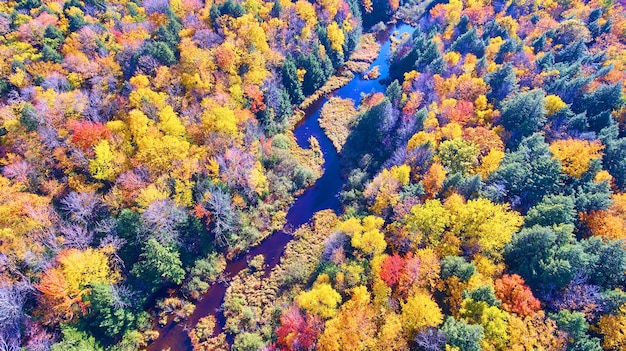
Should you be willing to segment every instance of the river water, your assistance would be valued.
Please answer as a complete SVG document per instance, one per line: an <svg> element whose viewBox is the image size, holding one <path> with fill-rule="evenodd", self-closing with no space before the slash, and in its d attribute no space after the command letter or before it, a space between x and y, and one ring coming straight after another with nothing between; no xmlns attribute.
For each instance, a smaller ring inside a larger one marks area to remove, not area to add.
<svg viewBox="0 0 626 351"><path fill-rule="evenodd" d="M338 215L341 209L338 195L346 181L340 171L340 158L330 140L323 131L318 122L321 108L329 98L323 96L306 110L305 118L296 127L294 134L300 147L308 147L308 139L312 136L317 139L324 157L324 174L294 202L287 214L287 225L296 228L310 221L316 212L326 209L333 209ZM169 349L176 351L192 350L186 329L190 326L195 326L199 319L211 314L218 320L218 332L223 328L225 320L220 310L227 287L226 283L215 283L196 304L195 312L184 322L178 323L171 322L159 329L160 337L148 346L147 351L159 351ZM358 103L363 93L385 92L385 86L379 81L388 77L392 33L397 37L413 31L413 27L405 24L398 24L379 34L376 38L381 45L380 54L370 67L379 66L380 78L376 80L365 80L358 75L345 86L329 95L344 98L349 98ZM281 231L277 231L247 253L228 263L225 272L227 276L234 276L246 267L249 259L260 254L264 255L268 273L278 263L286 245L293 237Z"/></svg>

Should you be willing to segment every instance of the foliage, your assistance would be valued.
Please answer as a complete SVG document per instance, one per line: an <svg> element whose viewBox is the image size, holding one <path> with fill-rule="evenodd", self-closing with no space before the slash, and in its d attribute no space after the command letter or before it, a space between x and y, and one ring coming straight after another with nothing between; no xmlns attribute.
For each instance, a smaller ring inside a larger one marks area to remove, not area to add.
<svg viewBox="0 0 626 351"><path fill-rule="evenodd" d="M337 313L336 309L338 304L341 300L341 296L327 283L318 283L310 291L301 293L297 298L298 305L310 313L318 314L320 317L327 318L333 317Z"/></svg>
<svg viewBox="0 0 626 351"><path fill-rule="evenodd" d="M352 0L230 0L204 4L197 0L22 0L0 2L0 324L0 348L10 350L130 350L159 348L158 333L188 333L194 349L234 350L409 350L576 350L623 349L626 254L624 247L626 168L626 114L624 104L626 10L622 1L546 1L531 2ZM363 72L389 47L391 62L377 61L368 78L381 74L378 81L355 80L349 99L332 98L322 107L321 125L341 154L338 163L328 162L325 168L347 178L338 206L317 214L311 222L297 229L276 266L286 235L274 235L267 255L247 260L244 253L275 231L293 232L289 225L307 222L299 211L287 211L292 203L325 207L335 194L319 192L330 178L322 178L313 197L303 191L322 174L327 139L312 138L304 149L297 125L321 99ZM196 321L191 300L217 304L220 296L202 296L214 284L228 284L221 310L226 321L224 332L214 333L219 314ZM376 24L400 17L416 26L412 35ZM149 328L173 320L158 332ZM363 27L373 31L359 40Z"/></svg>
<svg viewBox="0 0 626 351"><path fill-rule="evenodd" d="M172 247L162 245L155 238L151 238L146 242L140 257L140 261L133 266L132 273L146 283L150 291L155 292L164 282L169 283L180 284L184 277L185 273L182 267L182 263L179 257L179 253L172 249Z"/></svg>

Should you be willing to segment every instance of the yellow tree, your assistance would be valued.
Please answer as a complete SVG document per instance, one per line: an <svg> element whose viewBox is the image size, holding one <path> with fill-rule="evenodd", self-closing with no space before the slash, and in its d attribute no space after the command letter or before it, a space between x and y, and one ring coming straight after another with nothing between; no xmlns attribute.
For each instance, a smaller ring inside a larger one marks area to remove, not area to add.
<svg viewBox="0 0 626 351"><path fill-rule="evenodd" d="M404 218L405 226L410 236L411 241L416 245L420 245L423 240L429 245L436 246L439 242L445 230L450 224L452 220L451 214L449 210L443 206L439 200L428 200L423 204L414 205L411 209L411 213Z"/></svg>
<svg viewBox="0 0 626 351"><path fill-rule="evenodd" d="M338 25L334 20L327 28L328 37L331 43L331 48L339 53L343 53L343 46L345 37L342 29Z"/></svg>
<svg viewBox="0 0 626 351"><path fill-rule="evenodd" d="M297 296L296 300L299 306L307 311L307 312L317 314L324 318L332 318L337 312L336 307L341 301L341 297L338 292L333 289L330 284L317 282L310 291L301 293Z"/></svg>
<svg viewBox="0 0 626 351"><path fill-rule="evenodd" d="M566 345L567 338L565 333L559 330L554 320L546 317L544 312L540 310L536 313L522 318L515 314L509 314L508 319L508 332L509 338L507 350L515 351L538 350L562 350Z"/></svg>
<svg viewBox="0 0 626 351"><path fill-rule="evenodd" d="M93 284L100 283L114 283L120 278L119 273L111 269L108 256L104 250L89 248L85 250L67 249L59 252L56 261L57 265L45 271L36 287L42 293L40 309L44 316L44 321L50 323L72 319L76 313L81 311L84 307L82 298L90 289Z"/></svg>
<svg viewBox="0 0 626 351"><path fill-rule="evenodd" d="M419 291L408 298L402 305L402 313L401 315L402 323L406 335L412 338L418 330L428 327L434 327L440 325L443 321L443 315L440 308L429 293L423 291Z"/></svg>
<svg viewBox="0 0 626 351"><path fill-rule="evenodd" d="M389 312L385 315L383 324L380 328L377 337L377 343L374 350L381 351L403 351L409 349L403 334L403 326L401 316L393 312Z"/></svg>
<svg viewBox="0 0 626 351"><path fill-rule="evenodd" d="M619 313L602 315L599 319L597 325L593 327L593 330L603 335L604 336L602 345L605 350L622 350L626 349L626 303L619 308Z"/></svg>
<svg viewBox="0 0 626 351"><path fill-rule="evenodd" d="M177 137L184 137L186 133L185 127L183 125L173 109L170 105L168 105L158 113L159 122L158 127L164 134Z"/></svg>
<svg viewBox="0 0 626 351"><path fill-rule="evenodd" d="M555 95L547 95L545 99L545 103L546 115L550 116L554 114L563 108L567 106L568 105L564 102L562 100L559 96Z"/></svg>
<svg viewBox="0 0 626 351"><path fill-rule="evenodd" d="M592 141L568 138L567 140L558 140L552 143L549 148L552 153L560 162L564 173L576 178L580 178L589 168L589 163L593 160L598 159L602 157L602 149L605 147L598 141Z"/></svg>
<svg viewBox="0 0 626 351"><path fill-rule="evenodd" d="M326 322L325 329L318 341L318 350L327 351L353 350L358 351L372 350L376 342L376 330L374 309L372 307L370 295L365 286L359 286L352 289L352 298L345 303L335 317Z"/></svg>
<svg viewBox="0 0 626 351"><path fill-rule="evenodd" d="M386 246L384 235L380 230L385 221L381 218L372 216L367 216L361 221L355 218L351 218L345 221L340 225L340 229L346 233L351 237L351 245L370 257L379 255L385 250Z"/></svg>
<svg viewBox="0 0 626 351"><path fill-rule="evenodd" d="M6 253L10 253L21 259L29 252L31 253L40 254L45 251L45 247L37 238L37 234L43 229L51 226L53 218L49 209L51 198L25 192L25 186L20 182L13 182L6 178L0 175L0 250Z"/></svg>
<svg viewBox="0 0 626 351"><path fill-rule="evenodd" d="M113 181L121 171L121 166L124 160L124 155L121 153L115 153L112 149L110 143L106 140L101 140L94 148L95 158L89 162L89 170L91 174L95 179Z"/></svg>
<svg viewBox="0 0 626 351"><path fill-rule="evenodd" d="M159 134L146 136L137 141L138 150L135 156L139 162L148 166L153 172L161 173L169 171L175 161L179 161L184 159L188 156L190 148L190 143L182 138L166 135L161 137Z"/></svg>
<svg viewBox="0 0 626 351"><path fill-rule="evenodd" d="M482 253L496 259L501 258L501 252L505 245L511 240L513 233L517 232L523 221L523 217L515 211L511 211L508 204L496 204L486 199L479 199L471 200L465 203L457 196L453 196L448 199L445 204L452 214L454 220L449 231L459 238L467 246L471 247L477 244Z"/></svg>
<svg viewBox="0 0 626 351"><path fill-rule="evenodd" d="M201 119L204 125L209 131L220 132L232 136L238 135L237 120L234 111L227 107L219 106L217 107L209 108L203 113Z"/></svg>

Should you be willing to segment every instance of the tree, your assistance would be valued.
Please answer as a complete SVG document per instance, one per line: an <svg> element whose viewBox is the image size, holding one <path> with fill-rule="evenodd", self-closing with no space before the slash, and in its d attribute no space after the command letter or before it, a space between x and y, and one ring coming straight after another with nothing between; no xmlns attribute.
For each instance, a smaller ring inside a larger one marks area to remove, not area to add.
<svg viewBox="0 0 626 351"><path fill-rule="evenodd" d="M306 350L311 350L315 347L318 334L320 333L323 325L321 319L314 315L305 314L303 315L297 307L290 307L280 318L280 327L276 329L277 341L277 345L282 348L289 351Z"/></svg>
<svg viewBox="0 0 626 351"><path fill-rule="evenodd" d="M599 135L599 138L606 147L604 151L603 163L604 169L606 169L614 179L615 185L622 190L626 189L626 138L618 138L619 133L619 129L617 125L614 124L604 129Z"/></svg>
<svg viewBox="0 0 626 351"><path fill-rule="evenodd" d="M548 227L553 225L566 224L575 224L576 218L576 209L572 197L563 195L553 195L549 196L545 196L540 203L530 209L524 219L524 225L527 227L531 227L535 225L539 225Z"/></svg>
<svg viewBox="0 0 626 351"><path fill-rule="evenodd" d="M445 205L448 209L454 219L451 225L450 232L460 239L464 246L470 253L478 249L484 255L489 255L497 259L500 257L502 250L522 224L522 216L514 211L510 211L508 204L501 205L482 198L468 201L465 204L460 201L452 201L450 197Z"/></svg>
<svg viewBox="0 0 626 351"><path fill-rule="evenodd" d="M406 299L406 302L402 303L402 316L401 314L403 328L406 334L413 338L419 330L429 327L435 327L439 325L443 322L443 315L439 307L430 294L423 292L418 292Z"/></svg>
<svg viewBox="0 0 626 351"><path fill-rule="evenodd" d="M102 199L95 191L83 191L81 192L71 192L61 200L61 208L66 214L68 219L73 222L84 226L88 226L100 219L104 212Z"/></svg>
<svg viewBox="0 0 626 351"><path fill-rule="evenodd" d="M302 85L302 90L303 94L310 95L323 85L326 79L322 66L318 58L312 54L300 56L299 65L303 67L306 71Z"/></svg>
<svg viewBox="0 0 626 351"><path fill-rule="evenodd" d="M376 350L387 351L404 350L408 348L406 341L403 335L403 326L401 317L395 313L391 312L385 315L383 326L382 325L376 338L377 340Z"/></svg>
<svg viewBox="0 0 626 351"><path fill-rule="evenodd" d="M400 279L400 274L404 267L404 261L399 255L395 254L390 256L386 256L381 265L380 270L380 278L390 287L395 287L398 283Z"/></svg>
<svg viewBox="0 0 626 351"><path fill-rule="evenodd" d="M119 160L116 156L107 140L102 140L94 147L95 158L89 162L89 169L92 176L96 179L113 181L119 172Z"/></svg>
<svg viewBox="0 0 626 351"><path fill-rule="evenodd" d="M598 132L603 128L609 126L610 119L608 120L601 118L603 112L618 111L624 102L622 95L622 82L618 82L611 85L604 84L586 94L580 99L576 99L572 106L573 113L580 113L586 111L589 119L589 126L591 130Z"/></svg>
<svg viewBox="0 0 626 351"><path fill-rule="evenodd" d="M135 315L129 308L131 303L124 294L124 290L114 285L109 284L95 283L85 300L90 304L90 311L88 323L92 326L92 330L96 331L100 341L110 341L114 340L121 335L124 335L125 331L133 327L135 320Z"/></svg>
<svg viewBox="0 0 626 351"><path fill-rule="evenodd" d="M147 284L149 290L153 293L157 291L161 286L171 284L180 284L185 277L185 273L178 253L172 246L164 246L158 242L155 238L149 238L146 242L144 247L140 256L140 261L133 266L131 273Z"/></svg>
<svg viewBox="0 0 626 351"><path fill-rule="evenodd" d="M48 61L56 63L61 63L63 60L63 56L54 48L46 44L43 47L42 51L43 59L44 61Z"/></svg>
<svg viewBox="0 0 626 351"><path fill-rule="evenodd" d="M487 84L490 88L487 98L495 104L498 104L511 94L517 92L518 88L517 79L513 67L509 62L500 68L486 75L484 79Z"/></svg>
<svg viewBox="0 0 626 351"><path fill-rule="evenodd" d="M244 332L245 333L238 334L235 338L235 340L232 346L232 351L255 351L260 349L265 343L262 338L260 334L256 333ZM238 2L237 4L241 6Z"/></svg>
<svg viewBox="0 0 626 351"><path fill-rule="evenodd" d="M473 145L459 138L451 140L447 140L441 143L438 148L437 155L442 164L449 173L469 174L478 163L478 154L479 150Z"/></svg>
<svg viewBox="0 0 626 351"><path fill-rule="evenodd" d="M506 188L506 196L514 206L518 205L522 208L530 208L540 201L544 196L555 194L559 191L561 184L561 167L560 162L552 157L544 138L541 134L536 133L522 140L517 150L511 153L506 154L497 171L493 173L489 180L493 184L503 184Z"/></svg>
<svg viewBox="0 0 626 351"><path fill-rule="evenodd" d="M62 340L50 347L50 351L84 351L88 350L93 351L103 351L103 349L97 342L94 337L83 331L80 331L74 327L63 325L61 329L63 336Z"/></svg>
<svg viewBox="0 0 626 351"><path fill-rule="evenodd" d="M469 324L462 320L457 320L452 317L448 316L440 329L446 335L446 344L464 351L482 351L481 343L484 337L484 330L482 326Z"/></svg>
<svg viewBox="0 0 626 351"><path fill-rule="evenodd" d="M585 315L581 312L571 311L563 309L557 313L550 316L555 320L555 321L560 330L562 330L567 333L568 339L569 349L580 351L598 351L602 350L598 339L589 337L587 334L589 327L589 325L585 319Z"/></svg>
<svg viewBox="0 0 626 351"><path fill-rule="evenodd" d="M502 104L501 113L501 123L507 130L513 133L510 144L515 145L521 138L529 136L540 129L544 124L546 120L544 116L545 112L544 106L545 102L544 91L540 89L536 89L531 91L520 93L507 100Z"/></svg>
<svg viewBox="0 0 626 351"><path fill-rule="evenodd" d="M45 322L50 323L62 320L72 320L77 313L83 313L84 297L95 283L115 283L119 278L119 273L111 269L108 256L101 250L89 248L85 250L71 249L62 250L56 257L57 265L43 272L39 283L35 286L41 293L41 307L45 315Z"/></svg>
<svg viewBox="0 0 626 351"><path fill-rule="evenodd" d="M532 292L525 284L523 278L516 274L510 275L506 274L495 281L495 293L498 299L502 301L502 308L507 311L516 313L523 317L534 313L541 308L540 301L534 297Z"/></svg>
<svg viewBox="0 0 626 351"><path fill-rule="evenodd" d="M26 315L24 307L27 297L27 293L31 286L17 282L11 285L4 285L0 286L0 345L11 350L19 348L22 341L22 326Z"/></svg>
<svg viewBox="0 0 626 351"><path fill-rule="evenodd" d="M327 28L328 37L331 44L331 48L341 54L343 54L344 34L342 30L334 20Z"/></svg>
<svg viewBox="0 0 626 351"><path fill-rule="evenodd" d="M373 216L367 216L361 221L353 217L345 221L340 225L340 229L351 237L351 242L352 246L360 250L369 257L379 255L386 249L386 243L384 239L384 235L380 230L385 221L381 218Z"/></svg>
<svg viewBox="0 0 626 351"><path fill-rule="evenodd" d="M167 43L162 41L155 41L147 44L144 49L144 53L145 53L153 57L157 60L162 64L168 66L175 64L177 61L175 54Z"/></svg>
<svg viewBox="0 0 626 351"><path fill-rule="evenodd" d="M573 227L569 225L562 225L553 228L536 226L529 228L522 229L518 234L514 235L512 241L507 245L504 257L509 268L523 277L530 286L537 289L552 287L559 290L572 280L577 273L587 265L589 257L577 243L572 234Z"/></svg>
<svg viewBox="0 0 626 351"><path fill-rule="evenodd" d="M610 199L614 202L607 210L594 210L582 215L581 219L589 229L593 235L605 237L614 240L622 239L626 238L624 231L626 227L626 194L620 193L614 193Z"/></svg>
<svg viewBox="0 0 626 351"><path fill-rule="evenodd" d="M591 161L602 157L601 150L605 147L598 141L591 142L587 140L582 140L570 138L566 140L558 140L552 143L549 148L552 153L560 162L562 166L562 171L568 175L576 178L580 178L584 172L588 170Z"/></svg>
<svg viewBox="0 0 626 351"><path fill-rule="evenodd" d="M289 94L290 98L292 104L300 104L304 99L301 85L298 79L297 73L297 69L294 61L292 57L288 56L285 60L281 68L282 82L286 90Z"/></svg>
<svg viewBox="0 0 626 351"><path fill-rule="evenodd" d="M428 351L439 351L445 348L446 340L446 335L436 328L427 328L418 332L414 340L423 350Z"/></svg>
<svg viewBox="0 0 626 351"><path fill-rule="evenodd" d="M327 283L319 283L314 285L310 291L300 293L296 299L299 306L310 313L313 313L327 319L333 317L337 312L336 308L339 302L341 302L341 296Z"/></svg>
<svg viewBox="0 0 626 351"><path fill-rule="evenodd" d="M551 319L546 317L544 312L540 310L535 314L521 318L514 314L509 314L508 319L509 347L514 350L564 350L566 346L566 337L565 333L558 329L556 323Z"/></svg>
<svg viewBox="0 0 626 351"><path fill-rule="evenodd" d="M606 289L612 289L622 285L626 280L624 273L626 270L626 250L623 245L623 241L617 240L608 240L606 241L599 237L592 237L581 242L584 251L588 256L588 263L586 267L590 277L590 283L600 286Z"/></svg>
<svg viewBox="0 0 626 351"><path fill-rule="evenodd" d="M428 200L423 204L417 204L411 208L411 213L404 217L403 221L409 234L409 238L416 246L423 241L425 241L430 245L434 246L438 244L445 230L451 225L452 218L448 209L443 206L439 200Z"/></svg>
<svg viewBox="0 0 626 351"><path fill-rule="evenodd" d="M375 335L376 337L375 313L371 303L371 297L365 286L356 286L351 292L352 296L340 309L335 317L326 322L324 331L318 341L318 350L325 351L337 351L349 349L359 351L371 350L374 346L376 342Z"/></svg>
<svg viewBox="0 0 626 351"><path fill-rule="evenodd" d="M485 341L492 345L497 349L505 349L510 339L507 328L507 322L509 314L495 306L488 306L483 312L481 316L481 323L484 329Z"/></svg>
<svg viewBox="0 0 626 351"><path fill-rule="evenodd" d="M236 233L238 219L229 194L220 189L216 189L210 193L209 198L206 204L206 208L210 211L210 218L211 232L214 234L216 243L220 246L225 247L230 247L234 245L237 238Z"/></svg>
<svg viewBox="0 0 626 351"><path fill-rule="evenodd" d="M233 110L224 106L216 106L216 107L208 109L204 112L201 118L204 124L209 131L212 131L225 134L231 136L235 136L238 134L237 119Z"/></svg>
<svg viewBox="0 0 626 351"><path fill-rule="evenodd" d="M454 276L460 278L461 281L468 281L476 272L476 268L474 264L466 262L464 258L457 256L447 256L442 259L441 264L441 278L446 279Z"/></svg>
<svg viewBox="0 0 626 351"><path fill-rule="evenodd" d="M153 237L159 241L162 245L174 245L180 243L179 236L180 236L179 229L188 220L188 216L185 210L169 199L159 200L151 202L141 215L141 218L144 226L143 230L147 236Z"/></svg>
<svg viewBox="0 0 626 351"><path fill-rule="evenodd" d="M476 28L472 27L470 30L458 37L454 43L450 46L450 50L458 52L464 55L470 53L474 55L479 58L483 56L485 52L485 47L484 43L478 35Z"/></svg>
<svg viewBox="0 0 626 351"><path fill-rule="evenodd" d="M108 139L112 133L107 127L101 123L94 123L90 121L82 121L71 124L71 129L73 134L71 139L72 143L80 147L84 150L88 149L99 143L102 139Z"/></svg>
<svg viewBox="0 0 626 351"><path fill-rule="evenodd" d="M622 305L616 314L609 314L600 316L597 325L593 327L593 330L603 335L602 347L606 350L623 350L626 346L626 305Z"/></svg>

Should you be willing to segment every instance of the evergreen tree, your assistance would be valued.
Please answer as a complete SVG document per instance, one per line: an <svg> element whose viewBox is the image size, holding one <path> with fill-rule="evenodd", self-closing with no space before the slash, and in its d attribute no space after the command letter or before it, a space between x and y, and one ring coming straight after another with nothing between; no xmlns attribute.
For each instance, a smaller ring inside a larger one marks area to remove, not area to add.
<svg viewBox="0 0 626 351"><path fill-rule="evenodd" d="M154 293L162 286L170 284L180 284L185 277L185 273L178 252L172 247L161 245L155 238L149 238L146 242L140 257L140 261L133 266L131 273L146 283L150 292Z"/></svg>
<svg viewBox="0 0 626 351"><path fill-rule="evenodd" d="M545 116L545 111L544 107L545 103L544 91L540 89L536 89L531 91L518 94L507 100L502 104L501 113L501 122L504 127L513 134L509 145L516 145L521 138L528 136L537 131L543 126L546 121Z"/></svg>
<svg viewBox="0 0 626 351"><path fill-rule="evenodd" d="M62 340L50 347L50 351L103 351L103 349L97 342L94 337L85 332L81 331L76 328L71 326L64 325L60 327L63 335Z"/></svg>
<svg viewBox="0 0 626 351"><path fill-rule="evenodd" d="M482 326L469 324L463 320L457 320L450 316L448 316L440 329L446 336L446 344L464 351L481 351L482 349L481 343L484 337L484 330Z"/></svg>
<svg viewBox="0 0 626 351"><path fill-rule="evenodd" d="M490 88L490 90L487 95L489 101L493 101L496 105L500 105L501 101L502 101L511 94L517 92L518 86L516 75L511 64L507 63L500 68L486 75L484 79L487 84Z"/></svg>
<svg viewBox="0 0 626 351"><path fill-rule="evenodd" d="M544 138L541 134L536 133L522 140L517 150L506 155L499 167L488 180L490 184L503 184L506 188L506 196L513 205L525 208L530 208L539 202L544 196L557 194L562 184L561 166L558 160L552 157Z"/></svg>
<svg viewBox="0 0 626 351"><path fill-rule="evenodd" d="M281 68L282 78L282 82L286 90L289 94L291 103L294 104L300 104L304 99L304 95L302 91L302 88L297 76L297 70L295 62L291 56L288 56L285 60Z"/></svg>
<svg viewBox="0 0 626 351"><path fill-rule="evenodd" d="M545 196L540 203L530 209L527 214L524 220L525 226L530 227L535 225L548 226L563 224L574 224L577 212L574 206L574 201L571 197L563 195L555 195L551 196Z"/></svg>
<svg viewBox="0 0 626 351"><path fill-rule="evenodd" d="M127 330L133 327L135 319L133 312L129 309L131 302L127 300L125 296L120 296L116 286L105 284L94 284L91 289L86 299L90 305L90 317L88 320L95 335L102 341L107 340L111 342L121 335Z"/></svg>
<svg viewBox="0 0 626 351"><path fill-rule="evenodd" d="M484 55L485 49L484 43L478 35L476 30L477 29L473 28L462 35L450 46L450 50L459 52L464 55L468 53L473 53L476 57L480 58Z"/></svg>

